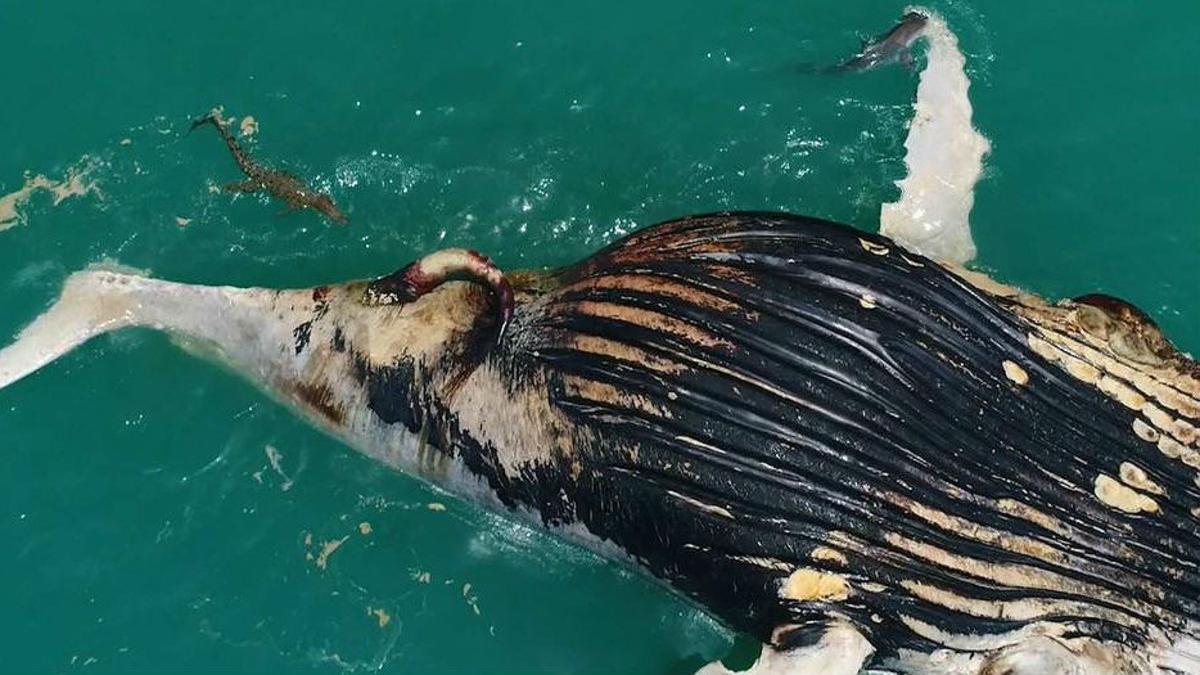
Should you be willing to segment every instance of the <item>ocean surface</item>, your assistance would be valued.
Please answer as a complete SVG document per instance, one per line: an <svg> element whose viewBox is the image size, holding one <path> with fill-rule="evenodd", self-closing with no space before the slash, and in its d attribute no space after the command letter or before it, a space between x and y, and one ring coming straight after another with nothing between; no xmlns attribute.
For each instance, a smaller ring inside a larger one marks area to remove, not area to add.
<svg viewBox="0 0 1200 675"><path fill-rule="evenodd" d="M856 52L862 38L888 29L905 7L894 2L593 2L419 0L353 3L4 2L0 10L0 196L0 288L0 344L50 304L69 272L108 260L180 281L299 287L383 274L441 246L476 247L507 269L566 264L641 226L689 213L738 208L788 210L878 230L880 203L896 199L917 76L898 66L845 77L812 72ZM1 669L8 672L484 673L687 673L735 648L734 664L753 657L753 646L639 574L383 469L310 428L236 375L181 351L163 336L139 329L102 337L0 393ZM1200 350L1199 61L1200 3L1061 2L931 2L957 34L967 58L976 126L992 141L972 218L980 270L1050 297L1109 292L1143 307L1184 350ZM329 189L352 223L337 227L310 213L279 215L280 204L214 189L241 177L211 127L187 134L189 120L217 105L257 130L247 142L253 154Z"/></svg>

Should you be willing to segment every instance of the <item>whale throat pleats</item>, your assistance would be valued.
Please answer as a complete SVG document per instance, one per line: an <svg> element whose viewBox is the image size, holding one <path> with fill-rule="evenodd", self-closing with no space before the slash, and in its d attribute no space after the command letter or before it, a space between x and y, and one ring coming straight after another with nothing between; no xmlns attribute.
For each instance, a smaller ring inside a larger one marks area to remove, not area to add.
<svg viewBox="0 0 1200 675"><path fill-rule="evenodd" d="M1144 640L1200 619L1200 524L1190 511L1200 505L1194 469L1171 459L1132 431L1136 413L1037 354L1029 345L1033 328L1008 306L1015 301L984 292L935 262L907 252L889 240L830 223L776 214L744 213L696 217L647 229L558 274L559 286L540 298L529 352L548 373L554 406L595 440L579 457L576 515L593 533L613 541L686 592L769 641L773 627L802 622L832 608L870 630L875 646L1003 646L1030 632ZM762 593L779 597L778 611L763 610ZM723 574L727 583L704 582Z"/></svg>

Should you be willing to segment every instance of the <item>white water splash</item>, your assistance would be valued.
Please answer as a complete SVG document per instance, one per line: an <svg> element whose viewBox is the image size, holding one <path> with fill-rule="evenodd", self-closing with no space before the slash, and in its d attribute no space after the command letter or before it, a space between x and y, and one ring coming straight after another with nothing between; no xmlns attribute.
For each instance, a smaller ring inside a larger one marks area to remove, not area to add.
<svg viewBox="0 0 1200 675"><path fill-rule="evenodd" d="M914 251L938 260L962 264L974 258L976 249L970 233L969 217L974 201L974 187L982 172L983 158L990 150L990 142L972 125L972 108L968 95L970 82L964 71L965 59L958 47L958 41L941 17L924 8L911 8L930 17L924 35L929 44L928 63L920 75L912 122L905 142L907 177L897 182L902 194L897 202L884 204L881 209L881 233Z"/></svg>

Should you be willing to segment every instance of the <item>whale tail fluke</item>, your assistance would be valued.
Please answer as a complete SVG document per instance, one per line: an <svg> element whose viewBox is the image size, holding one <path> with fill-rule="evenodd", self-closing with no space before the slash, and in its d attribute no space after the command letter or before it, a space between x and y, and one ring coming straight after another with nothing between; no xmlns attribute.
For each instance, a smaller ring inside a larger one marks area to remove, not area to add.
<svg viewBox="0 0 1200 675"><path fill-rule="evenodd" d="M136 304L123 289L134 280L143 279L140 275L114 271L110 269L90 268L71 275L66 282L59 298L51 307L20 332L13 343L0 350L0 390L56 359L95 336L136 323Z"/></svg>

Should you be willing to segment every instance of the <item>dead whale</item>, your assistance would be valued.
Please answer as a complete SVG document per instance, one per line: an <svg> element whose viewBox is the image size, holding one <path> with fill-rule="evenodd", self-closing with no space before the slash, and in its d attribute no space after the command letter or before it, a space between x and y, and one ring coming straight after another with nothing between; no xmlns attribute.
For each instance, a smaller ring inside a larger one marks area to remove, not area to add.
<svg viewBox="0 0 1200 675"><path fill-rule="evenodd" d="M757 672L1036 673L1200 673L1200 366L1176 350L1143 313L1107 295L1050 303L904 250L889 239L824 221L777 213L722 213L667 222L638 232L565 269L501 276L487 260L458 251L437 254L381 279L290 290L195 286L95 268L70 277L59 300L0 353L0 387L9 385L94 335L126 326L153 326L204 348L349 445L391 466L626 558L766 646Z"/></svg>

